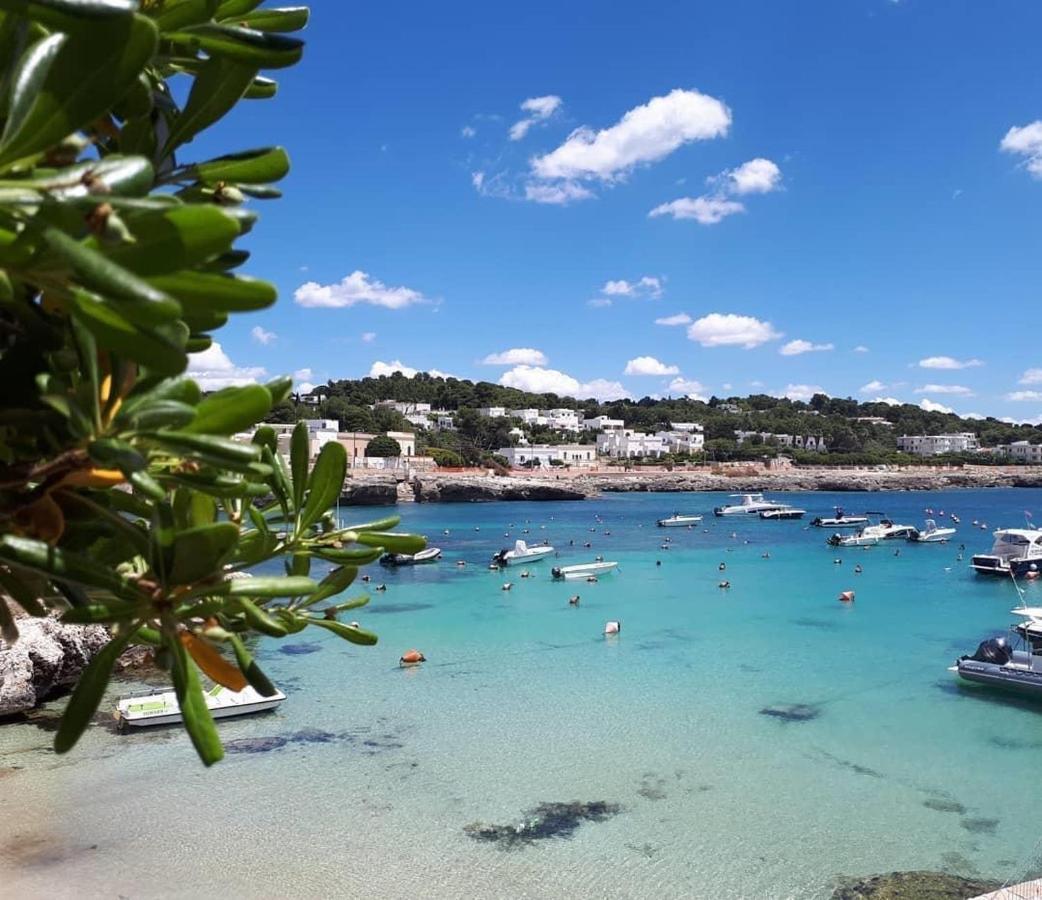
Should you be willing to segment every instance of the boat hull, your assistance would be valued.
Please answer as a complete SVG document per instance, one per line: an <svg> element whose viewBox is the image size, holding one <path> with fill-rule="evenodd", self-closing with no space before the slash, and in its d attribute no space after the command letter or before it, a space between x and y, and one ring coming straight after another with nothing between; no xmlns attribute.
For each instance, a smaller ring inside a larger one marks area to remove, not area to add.
<svg viewBox="0 0 1042 900"><path fill-rule="evenodd" d="M257 701L229 706L210 706L211 716L215 719L243 716L273 710L285 700L285 695L280 692L269 698L261 698ZM129 715L122 709L117 709L117 718L122 727L137 728L175 724L183 721L183 717L179 709L174 709L155 714Z"/></svg>
<svg viewBox="0 0 1042 900"><path fill-rule="evenodd" d="M958 660L954 668L959 677L969 682L1042 700L1042 672L1023 668L978 661L970 659ZM1023 664L1027 658L1027 653L1017 652L1013 654L1015 661Z"/></svg>
<svg viewBox="0 0 1042 900"><path fill-rule="evenodd" d="M945 543L952 539L956 533L956 529L940 529L936 531L928 533L920 533L909 538L914 542L921 543Z"/></svg>
<svg viewBox="0 0 1042 900"><path fill-rule="evenodd" d="M678 519L674 518L665 519L656 521L659 527L687 527L699 524L702 520L702 516L693 516Z"/></svg>
<svg viewBox="0 0 1042 900"><path fill-rule="evenodd" d="M514 555L514 551L511 551L502 558L501 563L505 565L515 565L538 562L554 554L554 548L546 548L544 552L536 552L530 551L522 555Z"/></svg>
<svg viewBox="0 0 1042 900"><path fill-rule="evenodd" d="M983 575L1024 577L1033 572L1042 570L1042 559L1033 558L1015 559L1004 559L1000 557L988 554L982 554L971 557L971 568L979 574Z"/></svg>
<svg viewBox="0 0 1042 900"><path fill-rule="evenodd" d="M617 568L618 562L599 563L555 568L552 573L555 580L583 580L591 577L596 577L613 571Z"/></svg>
<svg viewBox="0 0 1042 900"><path fill-rule="evenodd" d="M810 523L815 527L830 528L857 528L866 526L869 521L867 517L846 517L842 519L831 519L818 517Z"/></svg>

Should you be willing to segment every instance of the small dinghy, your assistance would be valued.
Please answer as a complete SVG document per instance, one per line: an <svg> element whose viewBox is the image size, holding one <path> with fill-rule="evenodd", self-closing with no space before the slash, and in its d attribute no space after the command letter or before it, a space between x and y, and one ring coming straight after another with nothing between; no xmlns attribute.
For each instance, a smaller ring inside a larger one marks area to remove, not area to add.
<svg viewBox="0 0 1042 900"><path fill-rule="evenodd" d="M535 562L552 555L555 551L553 547L548 545L529 547L523 539L515 542L514 550L502 550L493 556L493 562L502 565L508 565L522 563Z"/></svg>
<svg viewBox="0 0 1042 900"><path fill-rule="evenodd" d="M816 517L810 524L816 527L833 528L859 528L868 524L869 520L867 516L846 515L842 507L836 507L834 517Z"/></svg>
<svg viewBox="0 0 1042 900"><path fill-rule="evenodd" d="M434 547L429 547L415 554L400 554L388 553L383 555L380 559L381 564L389 566L407 566L435 562L442 556L442 549Z"/></svg>
<svg viewBox="0 0 1042 900"><path fill-rule="evenodd" d="M151 690L119 698L115 715L121 729L125 727L142 727L172 724L183 721L175 690L163 691ZM266 698L250 685L238 692L216 685L204 694L205 700L214 719L252 714L275 709L287 696L280 691Z"/></svg>
<svg viewBox="0 0 1042 900"><path fill-rule="evenodd" d="M550 571L554 579L563 580L574 580L587 579L609 573L617 568L618 563L614 561L596 561L598 562L559 567L555 567Z"/></svg>
<svg viewBox="0 0 1042 900"><path fill-rule="evenodd" d="M1025 617L1028 621L1011 626L1012 643L1004 637L994 637L982 641L974 654L961 656L949 670L965 680L1042 699L1042 620L1037 616L1042 610L1035 608L1019 608L1011 611L1015 614Z"/></svg>

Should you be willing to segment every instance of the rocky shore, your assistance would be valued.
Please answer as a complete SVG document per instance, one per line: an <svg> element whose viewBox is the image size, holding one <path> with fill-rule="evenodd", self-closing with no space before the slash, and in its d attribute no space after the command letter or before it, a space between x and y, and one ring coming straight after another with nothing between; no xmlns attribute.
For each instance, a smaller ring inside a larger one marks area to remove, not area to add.
<svg viewBox="0 0 1042 900"><path fill-rule="evenodd" d="M578 484L576 480L555 480L520 477L450 476L426 475L417 477L413 482L415 498L418 502L480 502L526 500L582 500L595 493L588 488Z"/></svg>

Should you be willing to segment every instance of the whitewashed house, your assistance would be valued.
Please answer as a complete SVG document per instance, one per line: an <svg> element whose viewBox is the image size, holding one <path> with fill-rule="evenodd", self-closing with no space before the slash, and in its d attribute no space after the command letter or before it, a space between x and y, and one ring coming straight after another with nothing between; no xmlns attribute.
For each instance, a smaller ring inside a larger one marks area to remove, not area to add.
<svg viewBox="0 0 1042 900"><path fill-rule="evenodd" d="M597 450L598 454L615 458L631 458L660 457L666 454L668 450L666 443L662 437L658 435L636 432L630 429L603 432L597 436Z"/></svg>

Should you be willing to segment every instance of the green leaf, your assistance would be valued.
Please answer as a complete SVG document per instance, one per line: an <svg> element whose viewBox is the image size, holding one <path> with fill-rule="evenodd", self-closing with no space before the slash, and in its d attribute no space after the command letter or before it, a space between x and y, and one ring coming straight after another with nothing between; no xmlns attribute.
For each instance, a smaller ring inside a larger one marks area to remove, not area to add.
<svg viewBox="0 0 1042 900"><path fill-rule="evenodd" d="M354 644L370 646L378 643L378 636L373 632L333 620L325 619L314 619L309 623L330 631Z"/></svg>
<svg viewBox="0 0 1042 900"><path fill-rule="evenodd" d="M223 749L201 687L196 666L182 643L175 638L166 635L166 644L172 658L171 672L183 721L198 755L205 765L209 766L223 758Z"/></svg>
<svg viewBox="0 0 1042 900"><path fill-rule="evenodd" d="M152 57L157 46L158 34L154 24L143 16L119 15L97 20L86 30L66 34L56 33L31 46L20 62L12 87L10 110L0 142L0 165L4 165L47 149L104 114L127 93L139 73Z"/></svg>
<svg viewBox="0 0 1042 900"><path fill-rule="evenodd" d="M63 714L54 742L54 750L59 754L66 753L73 748L89 724L101 701L116 661L130 640L134 630L129 630L114 638L105 645L82 672Z"/></svg>
<svg viewBox="0 0 1042 900"><path fill-rule="evenodd" d="M131 619L139 614L139 607L134 604L119 602L113 602L109 604L94 603L83 606L74 607L64 612L61 619L64 624L80 624L109 623Z"/></svg>
<svg viewBox="0 0 1042 900"><path fill-rule="evenodd" d="M292 394L293 382L292 378L285 376L281 376L267 382L263 385L269 392L272 398L272 404L273 406L287 399Z"/></svg>
<svg viewBox="0 0 1042 900"><path fill-rule="evenodd" d="M18 4L8 3L2 5L15 6L30 13L31 18L46 25L52 30L65 31L88 28L98 20L118 16L128 16L136 11L138 4L132 0L23 0Z"/></svg>
<svg viewBox="0 0 1042 900"><path fill-rule="evenodd" d="M154 441L161 446L177 453L204 455L221 459L229 463L251 463L256 461L261 454L260 449L256 445L240 443L227 438L180 431L162 431L141 434L142 436Z"/></svg>
<svg viewBox="0 0 1042 900"><path fill-rule="evenodd" d="M123 404L116 418L117 423L130 420L142 410L165 401L174 401L194 407L201 399L201 392L196 382L187 377L163 379L155 387L147 387L139 392L132 393Z"/></svg>
<svg viewBox="0 0 1042 900"><path fill-rule="evenodd" d="M307 497L298 519L298 532L302 533L317 521L334 503L342 491L347 463L346 451L342 444L335 442L327 442L321 449L308 481Z"/></svg>
<svg viewBox="0 0 1042 900"><path fill-rule="evenodd" d="M185 585L219 573L220 568L234 549L239 537L239 529L233 522L217 522L177 532L175 536L172 549L172 564L167 573L168 584Z"/></svg>
<svg viewBox="0 0 1042 900"><path fill-rule="evenodd" d="M164 499L166 495L164 488L150 475L144 471L136 471L129 474L128 479L135 489L149 498L156 501Z"/></svg>
<svg viewBox="0 0 1042 900"><path fill-rule="evenodd" d="M426 547L426 539L420 535L375 532L360 532L356 537L357 542L370 547L383 546L388 552L400 554L415 554Z"/></svg>
<svg viewBox="0 0 1042 900"><path fill-rule="evenodd" d="M0 537L0 559L12 564L90 589L106 590L118 597L134 602L142 601L144 595L126 581L115 571L76 553L53 547L42 541L8 534Z"/></svg>
<svg viewBox="0 0 1042 900"><path fill-rule="evenodd" d="M184 432L188 433L212 435L229 435L249 427L264 417L271 408L271 397L266 388L261 385L247 385L238 387L230 387L216 392L203 399L196 408L196 419Z"/></svg>
<svg viewBox="0 0 1042 900"><path fill-rule="evenodd" d="M307 425L302 421L297 423L291 435L290 448L290 465L293 506L294 510L301 510L303 505L305 492L308 480L308 465L310 453L310 438Z"/></svg>
<svg viewBox="0 0 1042 900"><path fill-rule="evenodd" d="M239 598L239 604L247 623L253 629L269 636L278 637L285 637L288 632L285 626L277 621L264 610L254 604L246 598Z"/></svg>
<svg viewBox="0 0 1042 900"><path fill-rule="evenodd" d="M237 18L248 14L262 3L264 0L224 0L220 4L215 15L216 19L222 20L230 18Z"/></svg>
<svg viewBox="0 0 1042 900"><path fill-rule="evenodd" d="M191 166L188 174L204 184L211 185L220 182L240 182L266 184L277 181L284 177L289 170L289 158L283 147L266 147L223 156Z"/></svg>
<svg viewBox="0 0 1042 900"><path fill-rule="evenodd" d="M118 468L125 473L140 471L147 467L147 459L132 446L124 441L112 438L101 438L93 441L89 444L87 450L92 459L107 468Z"/></svg>
<svg viewBox="0 0 1042 900"><path fill-rule="evenodd" d="M259 66L215 56L206 62L196 76L185 107L175 120L161 155L165 157L178 146L190 140L198 133L222 118L243 96L255 78Z"/></svg>
<svg viewBox="0 0 1042 900"><path fill-rule="evenodd" d="M269 99L275 96L278 90L278 83L271 79L263 77L255 77L248 87L242 99L252 100L255 99Z"/></svg>
<svg viewBox="0 0 1042 900"><path fill-rule="evenodd" d="M154 170L150 161L143 156L113 154L100 160L89 160L56 170L51 170L19 183L34 189L49 193L52 199L74 201L82 208L88 210L95 205L104 202L121 209L146 208L170 208L170 200L139 199L151 189L154 181Z"/></svg>
<svg viewBox="0 0 1042 900"><path fill-rule="evenodd" d="M327 561L339 564L349 564L359 566L363 566L373 562L383 555L383 547L369 549L353 548L339 548L317 547L310 551L315 555Z"/></svg>
<svg viewBox="0 0 1042 900"><path fill-rule="evenodd" d="M307 602L308 606L339 594L348 588L356 578L359 568L355 566L342 566L334 569L325 576L319 584L317 590L308 597Z"/></svg>
<svg viewBox="0 0 1042 900"><path fill-rule="evenodd" d="M191 271L183 271L151 278L149 282L153 287L178 300L186 313L206 310L229 311L251 311L263 309L274 303L277 298L277 292L274 286L268 282L248 277Z"/></svg>
<svg viewBox="0 0 1042 900"><path fill-rule="evenodd" d="M234 25L209 23L188 27L181 31L165 34L163 38L196 50L202 50L211 57L229 60L256 68L281 68L294 65L302 56L304 42L299 39Z"/></svg>
<svg viewBox="0 0 1042 900"><path fill-rule="evenodd" d="M346 530L356 532L387 531L396 527L400 522L400 516L392 516L366 523L358 524L347 526Z"/></svg>
<svg viewBox="0 0 1042 900"><path fill-rule="evenodd" d="M236 21L250 28L268 32L290 32L302 29L306 26L309 18L309 7L287 7L285 8L266 8L258 9L240 18Z"/></svg>
<svg viewBox="0 0 1042 900"><path fill-rule="evenodd" d="M228 641L232 646L238 666L249 683L255 690L263 696L269 697L276 694L277 690L257 664L246 648L241 638L237 635L231 634Z"/></svg>
<svg viewBox="0 0 1042 900"><path fill-rule="evenodd" d="M133 323L117 309L100 298L81 289L73 294L74 311L102 346L125 356L160 373L174 375L183 371L187 365L187 357L183 348L188 332L178 323L150 328Z"/></svg>
<svg viewBox="0 0 1042 900"><path fill-rule="evenodd" d="M257 577L234 579L229 583L228 596L240 598L260 597L265 598L273 598L308 595L317 590L318 586L311 578L300 576L264 576Z"/></svg>
<svg viewBox="0 0 1042 900"><path fill-rule="evenodd" d="M167 0L152 11L152 16L161 32L171 31L209 20L215 15L218 5L218 0Z"/></svg>
<svg viewBox="0 0 1042 900"><path fill-rule="evenodd" d="M25 578L24 574L12 573L8 570L0 569L0 585L8 596L29 615L35 617L44 617L49 614L38 595L43 592L37 588L41 586L34 586L31 581L44 581L37 578L29 579ZM0 606L6 610L6 606L2 598L0 598Z"/></svg>
<svg viewBox="0 0 1042 900"><path fill-rule="evenodd" d="M173 400L159 400L138 410L135 414L129 415L128 420L133 427L139 430L150 430L162 428L179 428L189 424L194 420L196 413L195 407Z"/></svg>
<svg viewBox="0 0 1042 900"><path fill-rule="evenodd" d="M52 227L44 230L44 239L55 254L70 267L81 283L92 291L123 302L122 310L127 317L145 324L155 324L176 319L181 315L181 305L162 291L132 273L86 244L81 243L58 229Z"/></svg>

